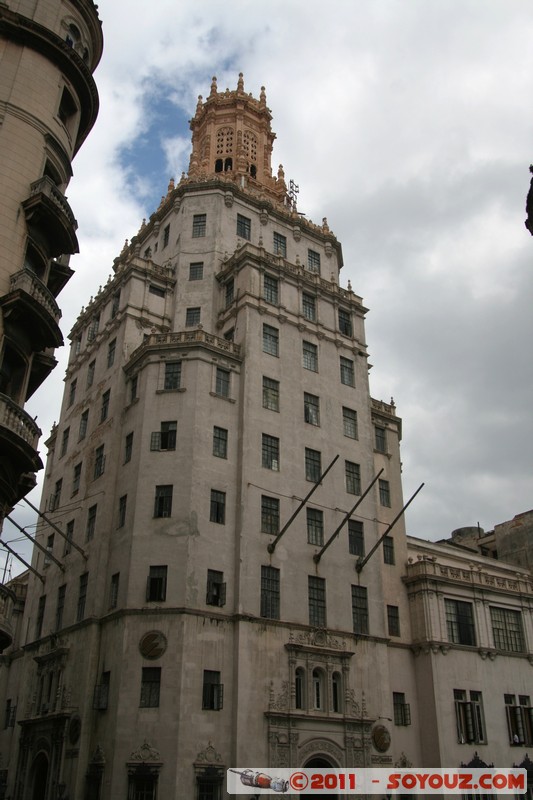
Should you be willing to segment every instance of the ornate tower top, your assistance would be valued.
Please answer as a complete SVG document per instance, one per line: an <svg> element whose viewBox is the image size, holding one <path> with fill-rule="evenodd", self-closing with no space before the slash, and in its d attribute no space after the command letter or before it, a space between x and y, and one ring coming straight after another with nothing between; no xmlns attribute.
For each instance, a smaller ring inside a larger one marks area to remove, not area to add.
<svg viewBox="0 0 533 800"><path fill-rule="evenodd" d="M244 75L240 72L236 90L219 92L217 88L217 79L213 76L209 96L205 101L199 96L195 115L190 122L192 133L192 147L188 175L189 179L219 178L235 183L254 194L266 197L277 204L288 205L287 190L281 165L277 177L272 177L271 158L273 142L277 135L270 129L272 116L266 104L266 89L262 86L259 101L244 91Z"/></svg>

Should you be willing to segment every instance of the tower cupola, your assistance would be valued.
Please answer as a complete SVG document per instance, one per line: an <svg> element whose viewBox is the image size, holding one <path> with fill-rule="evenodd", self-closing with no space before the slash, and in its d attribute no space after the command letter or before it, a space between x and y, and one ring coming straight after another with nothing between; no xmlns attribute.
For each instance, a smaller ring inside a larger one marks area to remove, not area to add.
<svg viewBox="0 0 533 800"><path fill-rule="evenodd" d="M232 182L256 195L263 195L273 202L285 205L287 192L283 171L281 165L276 178L272 176L271 159L273 144L276 135L271 128L272 115L266 104L265 88L261 87L259 101L245 92L243 74L240 72L236 90L218 91L216 76L212 78L210 94L206 100L199 96L195 114L190 123L192 134L192 150L187 178L192 180L218 178Z"/></svg>

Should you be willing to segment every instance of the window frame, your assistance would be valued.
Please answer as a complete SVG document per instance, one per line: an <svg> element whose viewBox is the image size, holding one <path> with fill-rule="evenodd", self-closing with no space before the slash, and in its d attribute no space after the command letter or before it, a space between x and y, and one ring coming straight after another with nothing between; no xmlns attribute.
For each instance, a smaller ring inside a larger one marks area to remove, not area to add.
<svg viewBox="0 0 533 800"><path fill-rule="evenodd" d="M267 565L261 565L261 582L260 605L260 617L270 619L280 619L280 569Z"/></svg>
<svg viewBox="0 0 533 800"><path fill-rule="evenodd" d="M305 474L306 480L316 483L318 482L322 474L321 451L306 447L304 456L305 464Z"/></svg>
<svg viewBox="0 0 533 800"><path fill-rule="evenodd" d="M212 455L219 458L227 459L228 455L228 429L217 426L213 426L213 438Z"/></svg>
<svg viewBox="0 0 533 800"><path fill-rule="evenodd" d="M318 628L327 628L326 582L324 578L312 575L308 575L308 597L309 625Z"/></svg>
<svg viewBox="0 0 533 800"><path fill-rule="evenodd" d="M251 219L237 212L236 227L236 235L241 238L250 241L251 239Z"/></svg>
<svg viewBox="0 0 533 800"><path fill-rule="evenodd" d="M279 357L279 329L265 323L263 323L262 334L262 348L263 352L275 357Z"/></svg>
<svg viewBox="0 0 533 800"><path fill-rule="evenodd" d="M202 238L206 236L206 229L207 217L206 213L201 213L199 214L194 214L192 222L192 238Z"/></svg>
<svg viewBox="0 0 533 800"><path fill-rule="evenodd" d="M355 388L355 368L353 360L343 356L340 356L340 376L341 384Z"/></svg>
<svg viewBox="0 0 533 800"><path fill-rule="evenodd" d="M359 585L351 585L352 607L352 614L353 630L355 634L362 635L368 635L369 631L369 618L368 595L367 587Z"/></svg>
<svg viewBox="0 0 533 800"><path fill-rule="evenodd" d="M214 523L224 525L226 522L226 492L215 489L210 489L210 513L209 520Z"/></svg>
<svg viewBox="0 0 533 800"><path fill-rule="evenodd" d="M324 543L324 515L323 510L309 507L306 508L306 517L307 543L312 545L321 547Z"/></svg>
<svg viewBox="0 0 533 800"><path fill-rule="evenodd" d="M262 467L274 471L279 472L280 468L280 438L262 432Z"/></svg>

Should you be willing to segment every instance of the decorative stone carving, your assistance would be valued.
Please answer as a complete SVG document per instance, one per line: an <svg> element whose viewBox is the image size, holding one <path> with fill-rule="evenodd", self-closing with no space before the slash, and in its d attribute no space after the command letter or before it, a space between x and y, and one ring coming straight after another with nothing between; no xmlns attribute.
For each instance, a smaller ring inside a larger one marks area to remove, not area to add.
<svg viewBox="0 0 533 800"><path fill-rule="evenodd" d="M199 752L196 757L196 762L211 764L222 763L222 759L221 755L217 752L213 746L211 741L209 741L207 746L204 750Z"/></svg>
<svg viewBox="0 0 533 800"><path fill-rule="evenodd" d="M289 707L289 699L290 687L288 681L283 681L281 690L276 696L274 693L274 688L271 682L269 705L270 710L279 711L286 711Z"/></svg>
<svg viewBox="0 0 533 800"><path fill-rule="evenodd" d="M413 766L413 764L407 757L403 751L402 752L399 759L395 762L395 766L401 768L409 768Z"/></svg>
<svg viewBox="0 0 533 800"><path fill-rule="evenodd" d="M311 757L326 754L331 755L338 765L344 765L345 761L345 750L331 740L323 738L314 738L305 742L298 749L298 755L299 763L303 763Z"/></svg>
<svg viewBox="0 0 533 800"><path fill-rule="evenodd" d="M131 762L160 762L161 758L160 753L145 739L142 745L136 750L131 753L130 758Z"/></svg>

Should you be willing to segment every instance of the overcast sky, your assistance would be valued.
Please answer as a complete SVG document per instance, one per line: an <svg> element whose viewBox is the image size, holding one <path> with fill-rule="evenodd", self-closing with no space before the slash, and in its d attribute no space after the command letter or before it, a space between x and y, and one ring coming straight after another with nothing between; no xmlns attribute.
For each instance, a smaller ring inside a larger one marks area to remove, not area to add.
<svg viewBox="0 0 533 800"><path fill-rule="evenodd" d="M277 135L272 162L300 185L299 210L318 223L324 216L344 247L343 287L350 281L369 309L366 326L372 396L388 401L393 396L404 427L402 454L405 499L424 481L426 485L406 514L408 533L428 539L444 538L456 527L479 524L486 529L533 507L533 312L533 239L524 227L529 164L533 161L533 9L530 0L280 0L200 0L98 0L105 41L103 59L95 75L102 103L97 124L74 162L74 175L67 194L79 224L80 254L70 261L76 273L60 296L65 336L82 307L105 281L124 242L156 208L170 178L187 169L190 140L189 124L199 93L206 97L214 74L220 90L236 88L238 72L244 72L245 89L257 97L264 84ZM67 352L62 348L59 366L27 406L47 435L59 412ZM13 516L26 525L35 521L21 502ZM12 541L18 535L7 522L4 538Z"/></svg>

